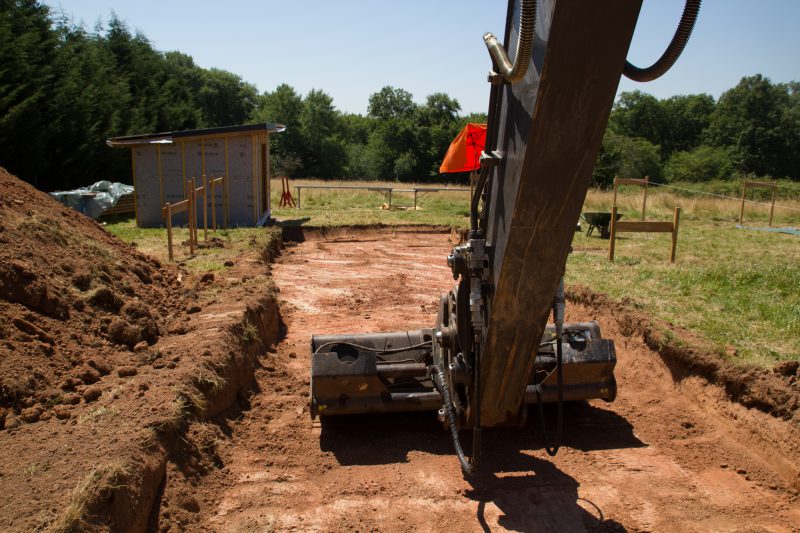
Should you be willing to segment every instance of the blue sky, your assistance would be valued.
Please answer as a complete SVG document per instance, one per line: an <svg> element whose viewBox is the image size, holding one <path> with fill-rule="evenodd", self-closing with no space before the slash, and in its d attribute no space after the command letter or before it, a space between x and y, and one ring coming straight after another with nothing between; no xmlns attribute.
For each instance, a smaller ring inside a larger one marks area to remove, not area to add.
<svg viewBox="0 0 800 533"><path fill-rule="evenodd" d="M400 3L381 0L274 1L140 0L45 0L46 4L90 28L108 20L112 10L134 30L142 31L160 51L178 50L191 55L199 66L229 69L257 87L260 92L272 90L281 83L288 83L303 94L316 87L333 96L335 106L345 112L366 113L368 96L386 85L405 88L420 102L432 92L444 92L460 101L463 112L486 111L489 91L484 78L491 64L481 38L485 31L503 34L506 5L505 0L406 0ZM694 34L678 64L661 79L642 85L623 78L620 91L639 89L661 98L677 94L708 93L716 98L746 75L762 73L777 83L800 79L800 0L747 1L743 0L704 0ZM683 0L645 0L628 59L640 66L650 64L662 53L672 35L683 8Z"/></svg>

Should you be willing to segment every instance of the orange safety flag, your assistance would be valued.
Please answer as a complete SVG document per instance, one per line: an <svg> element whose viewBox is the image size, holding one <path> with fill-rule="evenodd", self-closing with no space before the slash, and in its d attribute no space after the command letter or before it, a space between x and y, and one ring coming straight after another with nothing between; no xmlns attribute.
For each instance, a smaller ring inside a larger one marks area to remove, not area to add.
<svg viewBox="0 0 800 533"><path fill-rule="evenodd" d="M451 144L440 167L440 173L466 172L476 170L480 167L480 155L484 149L486 134L486 124L468 123Z"/></svg>

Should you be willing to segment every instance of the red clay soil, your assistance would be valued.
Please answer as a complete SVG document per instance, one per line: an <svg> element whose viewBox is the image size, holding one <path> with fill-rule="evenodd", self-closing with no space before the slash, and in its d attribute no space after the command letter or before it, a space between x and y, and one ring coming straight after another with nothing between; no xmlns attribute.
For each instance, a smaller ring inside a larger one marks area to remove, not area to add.
<svg viewBox="0 0 800 533"><path fill-rule="evenodd" d="M484 460L480 474L467 480L462 476L449 437L432 413L334 418L313 426L308 414L309 342L312 333L365 332L431 326L439 294L454 283L443 261L451 245L445 235L400 234L331 236L290 247L272 268L287 333L275 350L262 358L255 387L247 401L218 418L214 454L219 468L194 487L186 484L162 502L160 527L167 530L189 494L202 504L195 530L404 531L459 531L504 530L533 531L796 531L800 529L797 470L800 460L798 424L731 401L725 389L687 371L678 378L663 354L649 346L641 331L631 330L617 307L595 308L583 304L570 306L569 320L598 319L604 335L617 341L619 396L613 404L596 401L568 405L564 445L555 459L546 456L535 410L524 429L492 429L484 432ZM554 424L553 411L548 412L549 424Z"/></svg>
<svg viewBox="0 0 800 533"><path fill-rule="evenodd" d="M250 385L255 351L263 351L262 340L277 335L277 317L264 265L258 257L244 258L221 276L193 276L175 266L163 265L108 234L95 221L64 207L0 168L0 448L4 451L0 467L0 531L65 530L102 530L143 531L149 526L152 506L157 501L170 457L186 455L175 444L189 419L202 419L230 406L240 389Z"/></svg>

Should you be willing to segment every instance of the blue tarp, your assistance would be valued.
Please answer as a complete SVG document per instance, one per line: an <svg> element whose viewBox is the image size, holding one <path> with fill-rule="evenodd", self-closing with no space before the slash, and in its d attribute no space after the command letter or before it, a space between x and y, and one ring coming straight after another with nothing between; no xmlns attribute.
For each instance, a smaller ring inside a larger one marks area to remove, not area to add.
<svg viewBox="0 0 800 533"><path fill-rule="evenodd" d="M106 210L114 206L122 195L133 193L133 186L104 180L95 183L90 186L69 191L60 191L49 193L52 197L63 204L89 216L95 219L99 218Z"/></svg>
<svg viewBox="0 0 800 533"><path fill-rule="evenodd" d="M784 228L768 227L746 227L741 225L737 225L736 228L739 229L754 230L772 232L789 234L793 235L800 236L800 228L782 227Z"/></svg>

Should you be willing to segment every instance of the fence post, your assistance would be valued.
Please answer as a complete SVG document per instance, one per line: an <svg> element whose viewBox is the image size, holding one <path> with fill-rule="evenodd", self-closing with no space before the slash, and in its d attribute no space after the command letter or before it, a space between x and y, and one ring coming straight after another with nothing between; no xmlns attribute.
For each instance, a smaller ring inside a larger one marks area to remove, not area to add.
<svg viewBox="0 0 800 533"><path fill-rule="evenodd" d="M297 208L300 209L301 207L301 188L300 186L296 186L297 198Z"/></svg>
<svg viewBox="0 0 800 533"><path fill-rule="evenodd" d="M615 204L612 208L611 217L610 239L609 242L609 260L614 261L616 229L617 208Z"/></svg>
<svg viewBox="0 0 800 533"><path fill-rule="evenodd" d="M672 246L670 256L670 262L675 263L678 233L680 217L681 208L676 206L674 214L673 226L672 241Z"/></svg>
<svg viewBox="0 0 800 533"><path fill-rule="evenodd" d="M647 199L648 189L649 177L645 175L644 182L644 195L641 221L645 221L645 216Z"/></svg>
<svg viewBox="0 0 800 533"><path fill-rule="evenodd" d="M169 262L174 262L173 249L172 220L172 207L170 203L166 203L166 216L167 220L166 223L167 229L168 251L168 256Z"/></svg>
<svg viewBox="0 0 800 533"><path fill-rule="evenodd" d="M747 186L747 182L745 179L743 183L743 188L741 204L740 216L739 225L743 225L743 218L745 206L746 196Z"/></svg>
<svg viewBox="0 0 800 533"><path fill-rule="evenodd" d="M772 227L773 217L774 208L776 199L777 189L777 182L773 188L773 190L772 201L770 209L769 223L769 227Z"/></svg>

